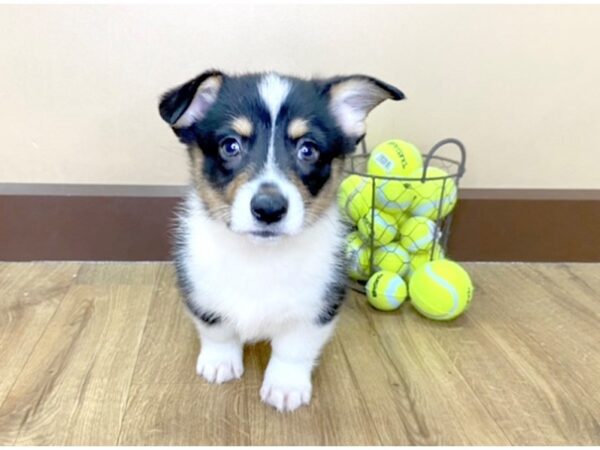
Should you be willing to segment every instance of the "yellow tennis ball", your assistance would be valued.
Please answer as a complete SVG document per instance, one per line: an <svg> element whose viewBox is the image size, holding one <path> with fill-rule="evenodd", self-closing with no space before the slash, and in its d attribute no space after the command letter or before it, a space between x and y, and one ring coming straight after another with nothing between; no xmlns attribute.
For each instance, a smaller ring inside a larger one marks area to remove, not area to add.
<svg viewBox="0 0 600 450"><path fill-rule="evenodd" d="M423 167L423 158L418 148L409 142L396 139L394 140L389 140L379 145L372 151L367 164L367 172L372 175L385 176L406 176L418 169Z"/></svg>
<svg viewBox="0 0 600 450"><path fill-rule="evenodd" d="M358 230L364 241L370 244L372 234L374 246L380 246L385 245L393 241L398 233L398 229L396 225L396 219L392 216L377 209L375 209L368 212L358 221Z"/></svg>
<svg viewBox="0 0 600 450"><path fill-rule="evenodd" d="M436 223L431 220L424 217L410 217L400 228L400 242L403 247L412 253L431 248L435 239L437 239L438 232Z"/></svg>
<svg viewBox="0 0 600 450"><path fill-rule="evenodd" d="M338 205L341 212L355 223L370 210L372 206L373 184L371 179L354 174L345 178L340 185L338 192Z"/></svg>
<svg viewBox="0 0 600 450"><path fill-rule="evenodd" d="M380 210L394 214L398 214L409 209L411 206L415 197L415 193L409 183L399 181L395 180L377 179L375 183L375 206Z"/></svg>
<svg viewBox="0 0 600 450"><path fill-rule="evenodd" d="M408 252L397 242L392 242L392 243L376 248L373 254L373 259L374 271L386 271L393 272L403 277L408 272L411 258Z"/></svg>
<svg viewBox="0 0 600 450"><path fill-rule="evenodd" d="M369 270L371 254L370 248L360 237L357 231L348 234L347 239L346 256L348 263L348 273L351 278L358 281L366 281L369 277Z"/></svg>
<svg viewBox="0 0 600 450"><path fill-rule="evenodd" d="M420 267L412 276L409 283L409 288L412 305L424 316L437 320L451 320L459 315L469 307L473 293L473 284L467 272L458 264L449 260L439 260L429 262Z"/></svg>
<svg viewBox="0 0 600 450"><path fill-rule="evenodd" d="M409 270L407 271L406 276L409 279L415 271L423 265L428 262L445 258L445 254L443 249L440 245L436 245L433 249L422 250L412 254L411 255L409 266Z"/></svg>
<svg viewBox="0 0 600 450"><path fill-rule="evenodd" d="M419 181L413 181L410 184L415 195L414 199L409 210L414 216L420 216L435 220L444 218L452 211L457 201L457 188L453 178L444 178L442 179L436 179L423 182ZM448 173L441 169L436 167L428 167L426 174L426 178L431 177L448 177ZM410 174L410 178L418 178L423 176L423 170L419 169Z"/></svg>
<svg viewBox="0 0 600 450"><path fill-rule="evenodd" d="M365 287L368 300L371 305L377 309L385 311L389 311L397 309L403 302L406 298L407 294L407 287L402 277L393 272L383 271L378 271L368 281Z"/></svg>

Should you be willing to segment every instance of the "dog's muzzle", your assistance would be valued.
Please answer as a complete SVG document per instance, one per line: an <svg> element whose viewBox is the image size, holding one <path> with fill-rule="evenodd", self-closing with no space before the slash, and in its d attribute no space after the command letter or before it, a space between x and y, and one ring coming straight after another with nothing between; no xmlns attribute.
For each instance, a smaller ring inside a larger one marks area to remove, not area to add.
<svg viewBox="0 0 600 450"><path fill-rule="evenodd" d="M259 222L266 225L271 225L280 222L285 216L288 210L288 201L275 185L270 183L266 183L261 185L256 193L251 200L250 206L253 217Z"/></svg>

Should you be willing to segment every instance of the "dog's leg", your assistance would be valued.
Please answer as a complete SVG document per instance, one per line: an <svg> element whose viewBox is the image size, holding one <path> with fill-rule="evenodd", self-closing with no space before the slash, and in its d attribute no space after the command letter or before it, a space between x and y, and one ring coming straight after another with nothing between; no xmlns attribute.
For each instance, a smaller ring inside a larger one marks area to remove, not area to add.
<svg viewBox="0 0 600 450"><path fill-rule="evenodd" d="M243 373L243 344L233 329L224 324L207 324L194 317L193 319L200 337L201 349L198 357L196 369L197 373L209 382L214 383L223 383L235 379L239 379Z"/></svg>
<svg viewBox="0 0 600 450"><path fill-rule="evenodd" d="M261 399L266 403L273 406L280 411L292 411L304 404L309 404L312 389L311 378L311 373L324 345L332 334L335 324L335 320L324 325L316 324L308 324L300 325L272 338L272 353L260 392Z"/></svg>

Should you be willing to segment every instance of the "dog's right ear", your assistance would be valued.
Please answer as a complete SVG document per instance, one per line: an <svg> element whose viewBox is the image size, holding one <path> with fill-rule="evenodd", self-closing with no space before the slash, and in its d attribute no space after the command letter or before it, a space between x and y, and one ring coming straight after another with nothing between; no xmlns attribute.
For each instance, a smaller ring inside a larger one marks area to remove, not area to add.
<svg viewBox="0 0 600 450"><path fill-rule="evenodd" d="M190 126L204 117L210 108L215 102L224 79L224 74L218 71L212 70L203 73L195 78L182 85L168 91L162 97L159 106L159 111L161 116L173 129L179 136L179 131Z"/></svg>
<svg viewBox="0 0 600 450"><path fill-rule="evenodd" d="M365 121L369 112L383 101L389 99L397 101L405 98L404 94L398 88L372 77L364 75L338 76L323 82L323 93L329 96L329 108L344 133L360 142L366 132Z"/></svg>

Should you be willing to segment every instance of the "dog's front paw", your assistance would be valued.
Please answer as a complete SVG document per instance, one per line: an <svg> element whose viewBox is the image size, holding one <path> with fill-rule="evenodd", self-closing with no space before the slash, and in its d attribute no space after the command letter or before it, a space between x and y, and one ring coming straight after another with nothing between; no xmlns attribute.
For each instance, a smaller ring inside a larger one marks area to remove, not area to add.
<svg viewBox="0 0 600 450"><path fill-rule="evenodd" d="M242 375L244 371L242 357L242 350L237 348L226 349L226 348L213 349L208 346L203 348L198 357L196 368L197 374L201 376L210 383L223 383L235 379L239 379Z"/></svg>
<svg viewBox="0 0 600 450"><path fill-rule="evenodd" d="M291 364L272 359L268 366L260 393L262 401L274 407L280 412L289 411L293 411L303 405L308 405L310 401L312 389L312 385L310 379L311 368L301 364Z"/></svg>
<svg viewBox="0 0 600 450"><path fill-rule="evenodd" d="M261 388L260 393L262 401L274 407L280 412L296 410L300 406L309 404L311 396L311 385L294 386L288 385L272 385L265 381Z"/></svg>

